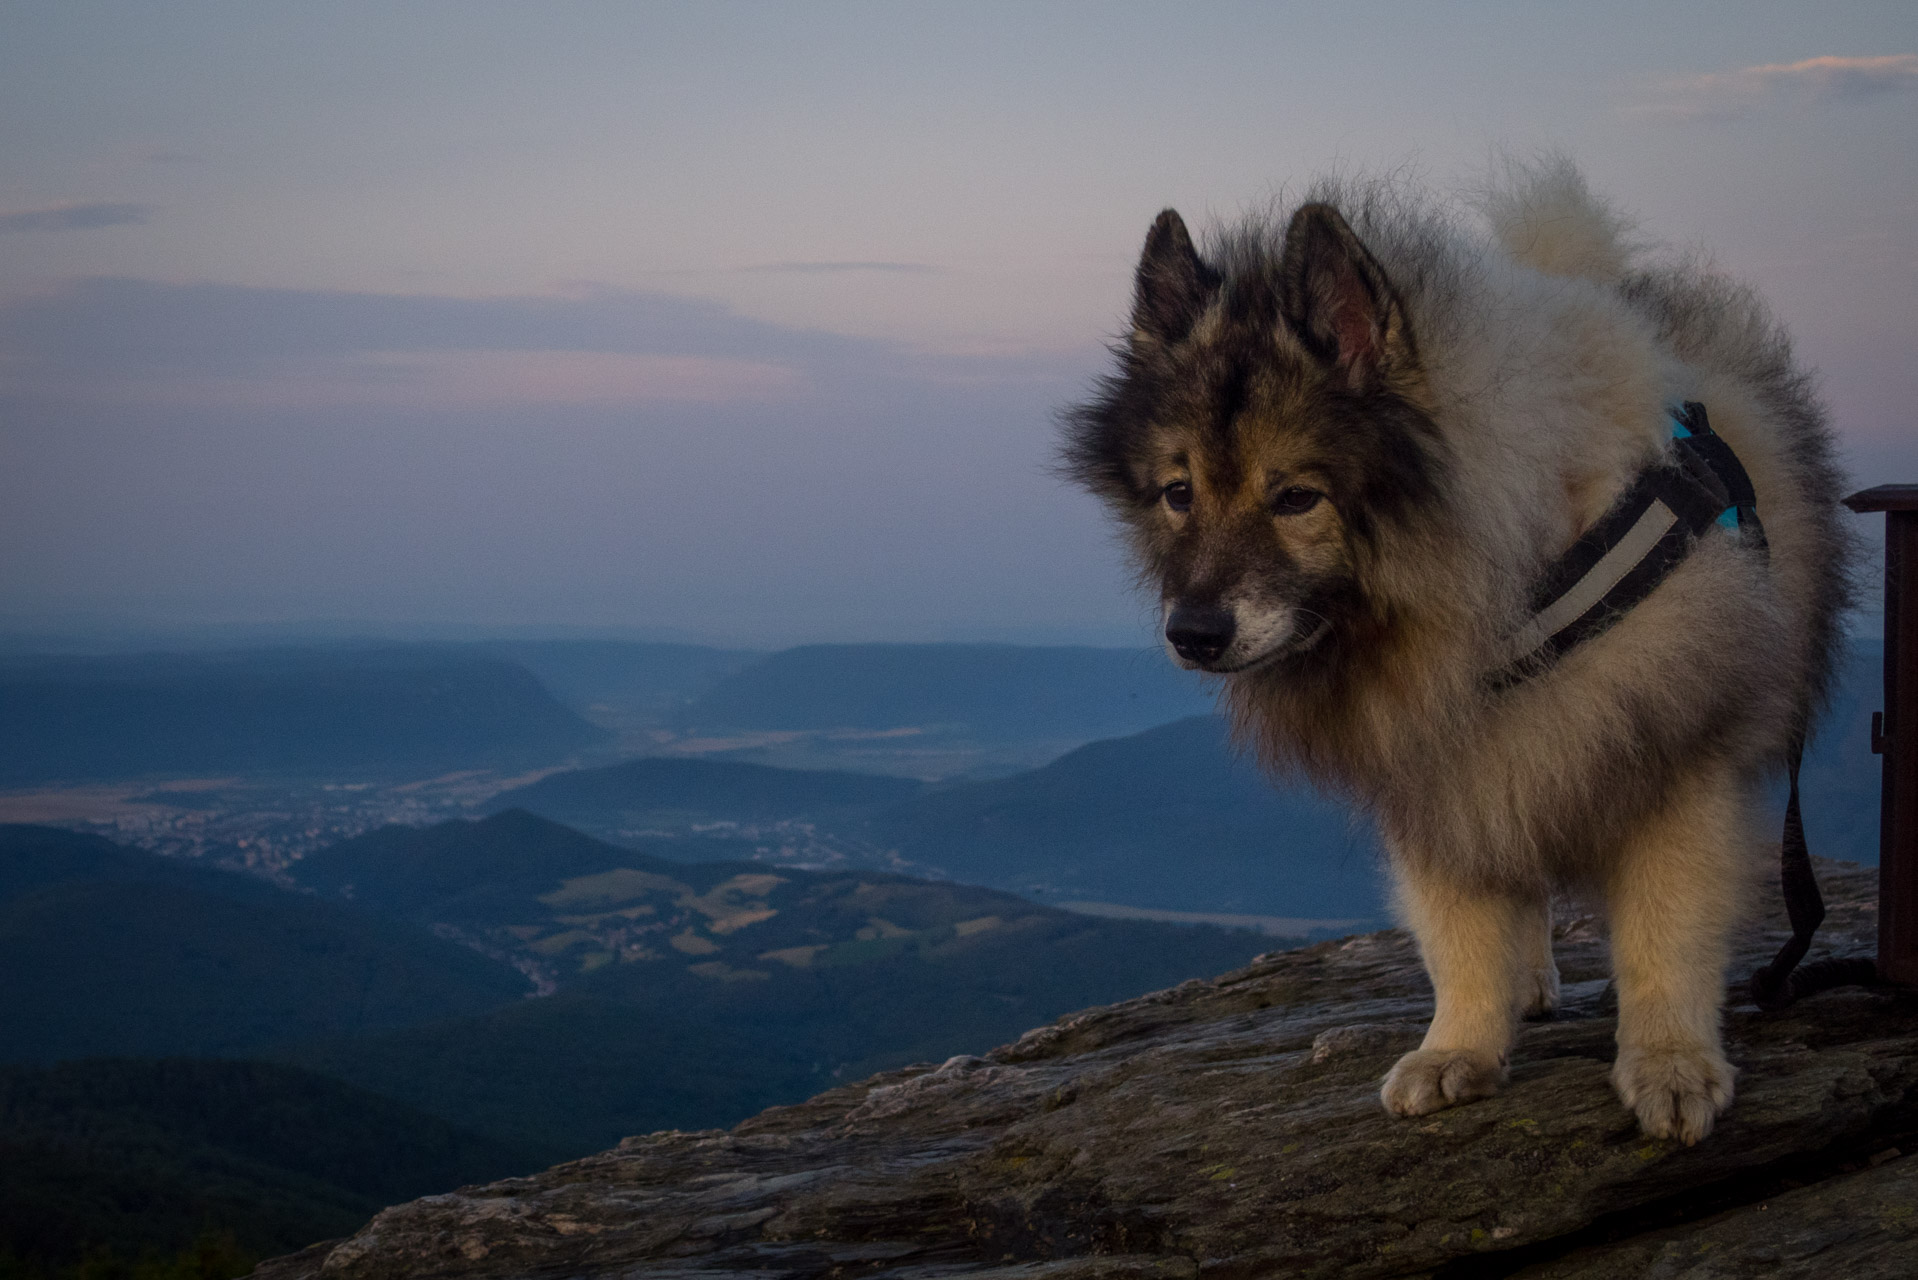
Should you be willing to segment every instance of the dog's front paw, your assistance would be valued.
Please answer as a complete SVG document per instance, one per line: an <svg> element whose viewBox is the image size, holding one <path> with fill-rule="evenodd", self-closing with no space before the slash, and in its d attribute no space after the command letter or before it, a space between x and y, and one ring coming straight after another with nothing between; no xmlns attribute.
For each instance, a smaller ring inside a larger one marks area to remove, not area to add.
<svg viewBox="0 0 1918 1280"><path fill-rule="evenodd" d="M1402 1056L1387 1076L1380 1092L1385 1109L1402 1116L1418 1116L1493 1095L1505 1081L1507 1072L1503 1058L1470 1049L1434 1050L1420 1049Z"/></svg>
<svg viewBox="0 0 1918 1280"><path fill-rule="evenodd" d="M1614 1086L1624 1104L1635 1112L1646 1135L1659 1138L1677 1138L1689 1146L1711 1133L1717 1117L1731 1104L1735 1071L1715 1048L1621 1048L1612 1075Z"/></svg>

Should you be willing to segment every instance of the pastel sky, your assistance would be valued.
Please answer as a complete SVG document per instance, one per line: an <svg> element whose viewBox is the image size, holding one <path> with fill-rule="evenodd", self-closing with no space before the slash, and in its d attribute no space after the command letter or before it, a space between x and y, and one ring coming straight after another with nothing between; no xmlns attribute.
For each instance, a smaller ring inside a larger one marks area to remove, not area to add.
<svg viewBox="0 0 1918 1280"><path fill-rule="evenodd" d="M1859 485L1918 477L1918 6L1902 3L1234 4L87 3L0 3L0 627L50 629L123 622L176 626L346 619L389 630L433 625L622 627L733 642L972 638L1138 642L1147 632L1099 512L1048 475L1052 411L1085 387L1121 317L1144 228L1168 204L1199 225L1264 203L1329 168L1411 171L1441 190L1469 181L1494 150L1564 149L1659 242L1704 248L1767 295L1817 369Z"/></svg>

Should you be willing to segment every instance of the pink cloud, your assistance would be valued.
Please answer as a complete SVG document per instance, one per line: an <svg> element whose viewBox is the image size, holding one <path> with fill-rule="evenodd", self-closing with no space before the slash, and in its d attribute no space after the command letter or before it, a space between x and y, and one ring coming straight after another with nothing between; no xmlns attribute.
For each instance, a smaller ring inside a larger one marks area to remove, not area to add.
<svg viewBox="0 0 1918 1280"><path fill-rule="evenodd" d="M1814 102L1858 101L1918 91L1918 53L1872 56L1820 56L1789 63L1764 64L1722 73L1707 73L1671 80L1662 85L1653 100L1627 109L1632 113L1672 117L1719 117L1741 114L1770 102L1791 99Z"/></svg>

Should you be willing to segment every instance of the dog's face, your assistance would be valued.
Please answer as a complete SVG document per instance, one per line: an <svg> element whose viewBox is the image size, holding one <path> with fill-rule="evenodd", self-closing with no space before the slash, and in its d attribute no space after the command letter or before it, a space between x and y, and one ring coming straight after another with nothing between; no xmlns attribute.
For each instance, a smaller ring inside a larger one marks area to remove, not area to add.
<svg viewBox="0 0 1918 1280"><path fill-rule="evenodd" d="M1435 484L1431 422L1420 407L1422 380L1405 313L1383 272L1336 211L1309 205L1294 217L1278 260L1241 249L1221 269L1201 260L1176 213L1164 212L1151 230L1139 268L1132 334L1102 398L1072 415L1068 461L1075 474L1115 506L1127 524L1146 574L1159 590L1166 647L1180 665L1216 673L1247 672L1337 641L1342 624L1364 606L1364 561L1382 525L1429 498Z"/></svg>
<svg viewBox="0 0 1918 1280"><path fill-rule="evenodd" d="M1189 423L1173 425L1155 440L1149 464L1140 469L1140 490L1152 500L1141 527L1157 570L1165 644L1179 664L1220 673L1247 670L1318 642L1330 626L1328 612L1353 590L1355 574L1347 532L1329 492L1335 485L1329 458L1305 433L1288 429L1282 404L1263 412L1248 408L1236 438L1221 442Z"/></svg>

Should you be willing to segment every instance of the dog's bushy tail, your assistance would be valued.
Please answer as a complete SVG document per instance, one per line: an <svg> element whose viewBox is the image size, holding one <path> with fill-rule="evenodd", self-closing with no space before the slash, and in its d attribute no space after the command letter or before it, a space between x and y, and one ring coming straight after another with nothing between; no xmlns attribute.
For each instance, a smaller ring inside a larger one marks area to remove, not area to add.
<svg viewBox="0 0 1918 1280"><path fill-rule="evenodd" d="M1518 262L1547 274L1616 284L1630 271L1641 244L1633 238L1634 224L1624 214L1592 193L1574 163L1566 155L1548 154L1528 160L1504 155L1496 159L1473 202L1486 219L1497 242Z"/></svg>

